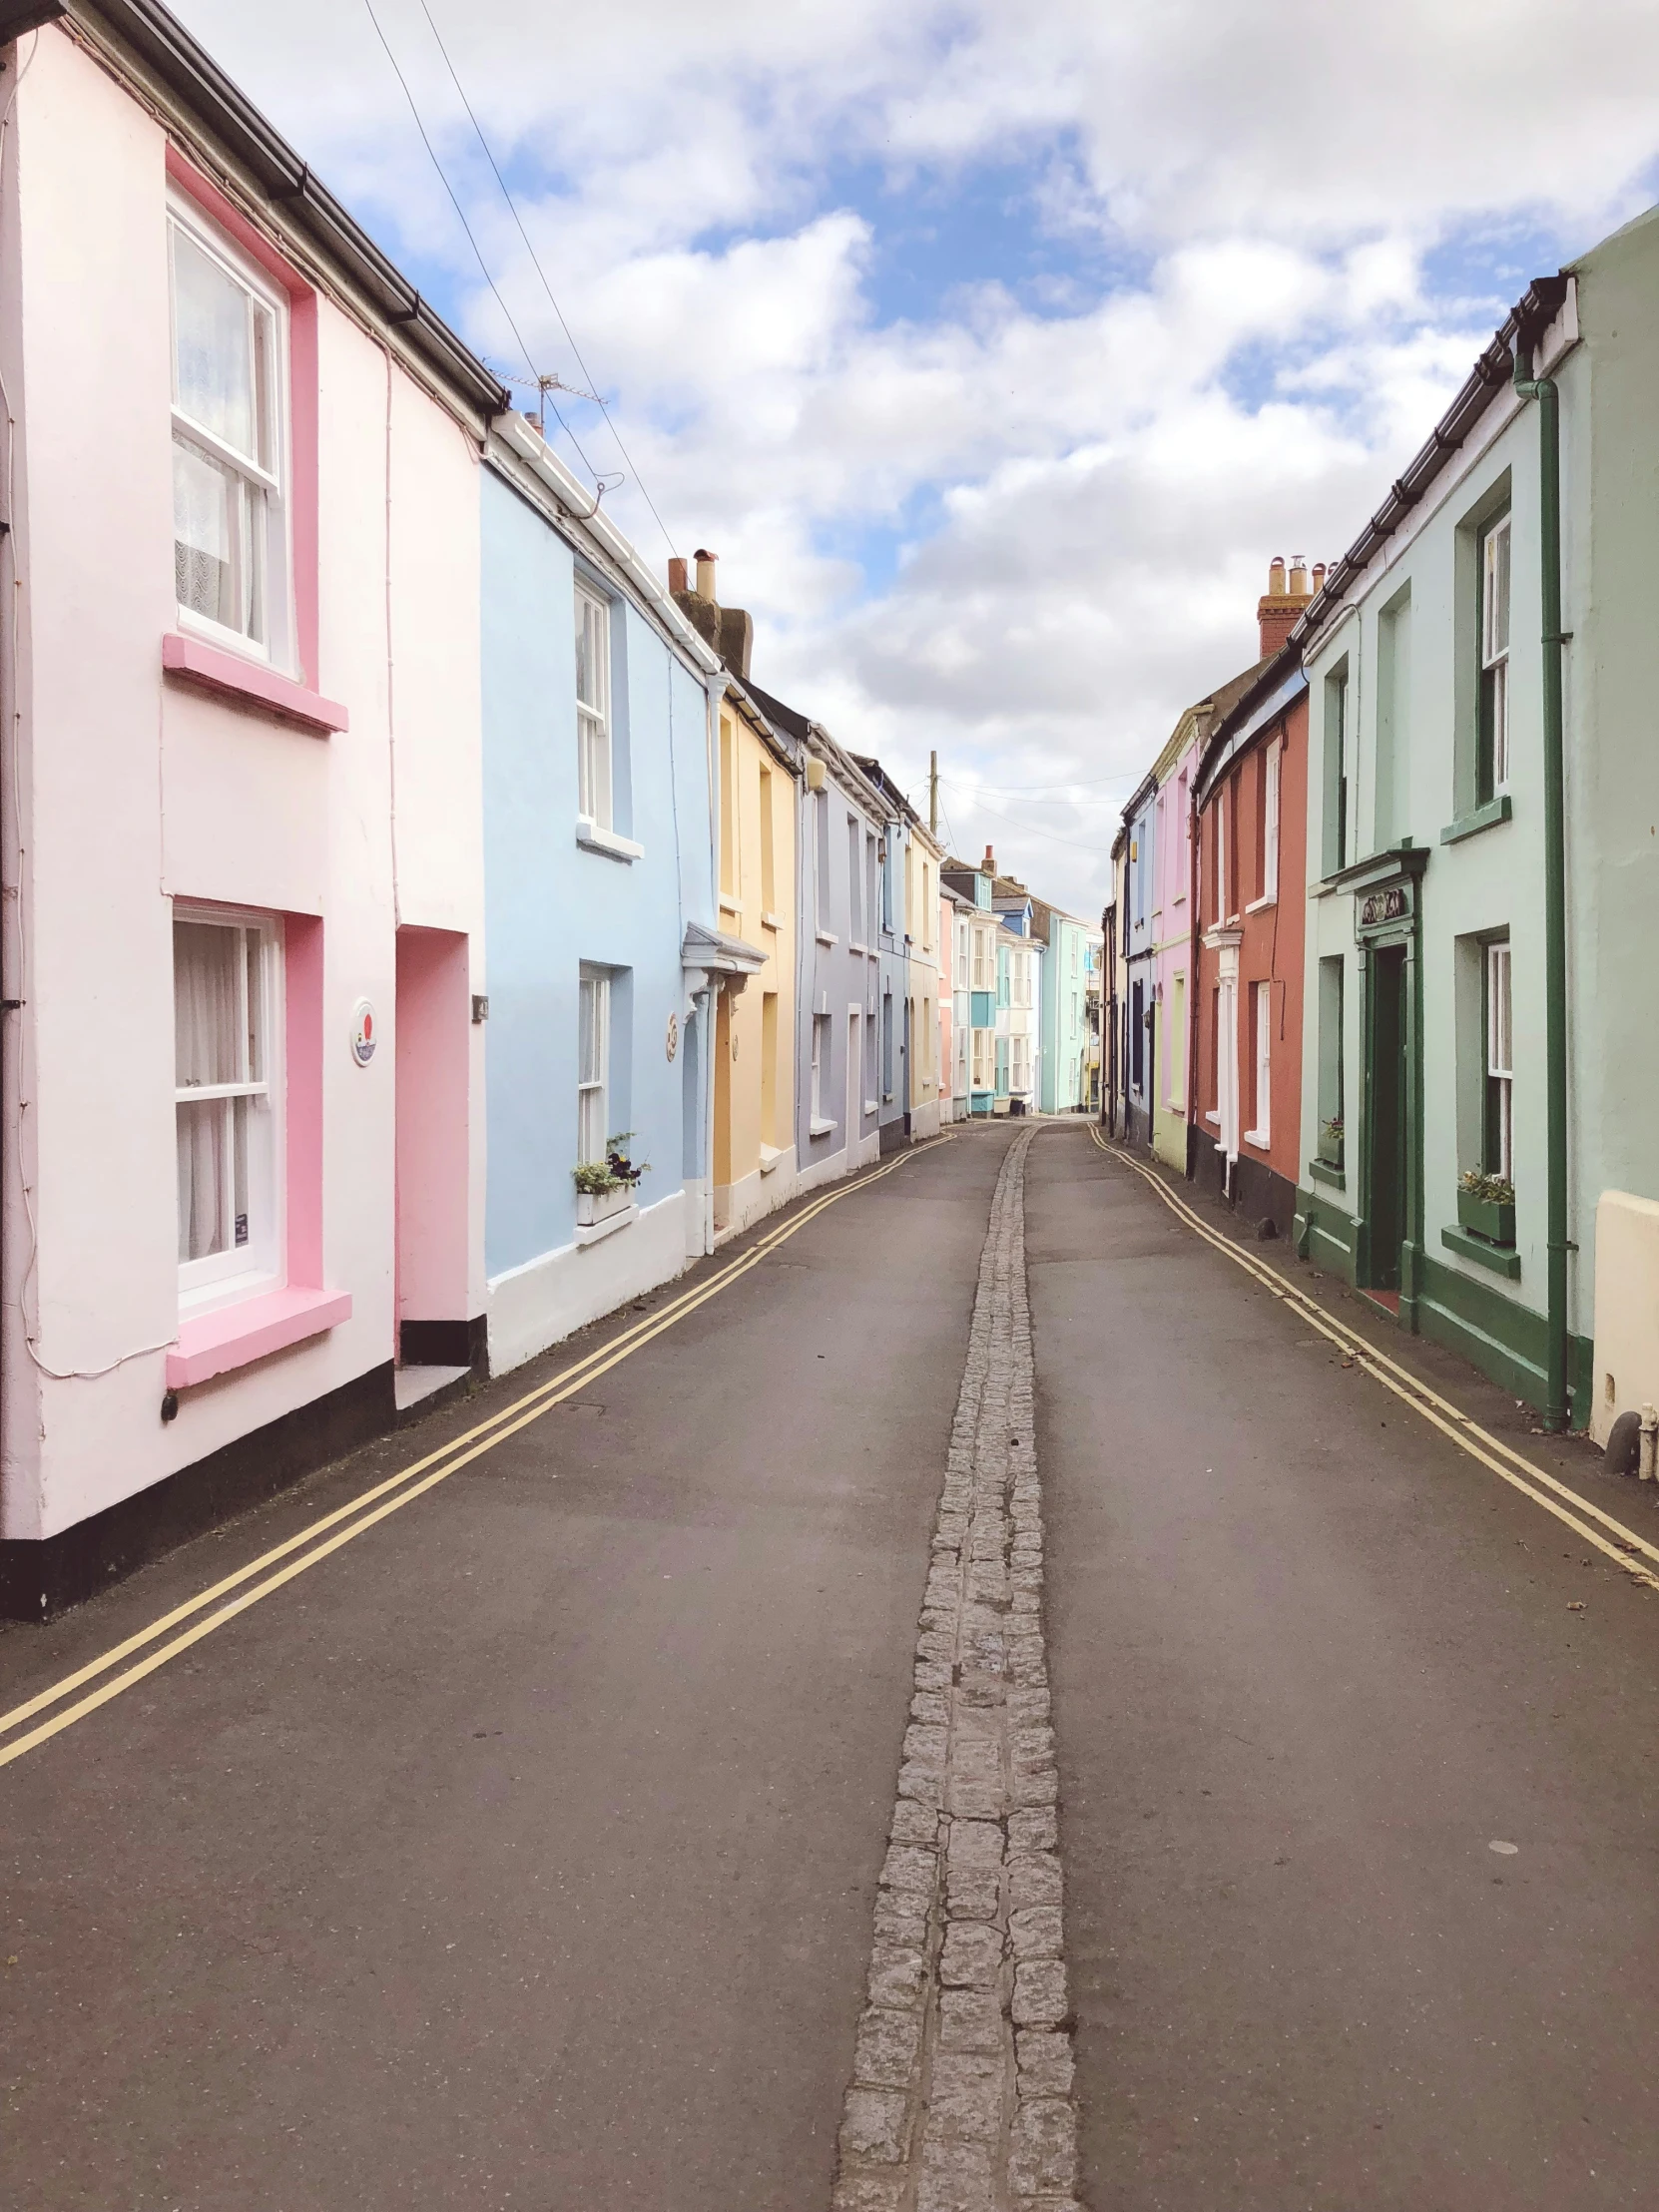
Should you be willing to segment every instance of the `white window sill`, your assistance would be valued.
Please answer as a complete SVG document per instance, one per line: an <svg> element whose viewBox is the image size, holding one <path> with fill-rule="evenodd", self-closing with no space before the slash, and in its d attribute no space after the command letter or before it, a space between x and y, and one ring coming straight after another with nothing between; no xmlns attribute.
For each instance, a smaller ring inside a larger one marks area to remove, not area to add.
<svg viewBox="0 0 1659 2212"><path fill-rule="evenodd" d="M893 1092L886 1092L881 1095L881 1103L892 1103L894 1096Z"/></svg>
<svg viewBox="0 0 1659 2212"><path fill-rule="evenodd" d="M1269 892L1247 904L1244 910L1246 914L1252 914L1277 904L1277 892Z"/></svg>
<svg viewBox="0 0 1659 2212"><path fill-rule="evenodd" d="M729 913L741 919L743 912L742 902L723 894L719 898L719 909L724 913Z"/></svg>
<svg viewBox="0 0 1659 2212"><path fill-rule="evenodd" d="M760 1172L763 1176L770 1175L784 1156L784 1149L763 1143L760 1147Z"/></svg>
<svg viewBox="0 0 1659 2212"><path fill-rule="evenodd" d="M781 930L782 924L780 918L775 912L763 911L761 917L761 924L764 929L776 932Z"/></svg>
<svg viewBox="0 0 1659 2212"><path fill-rule="evenodd" d="M862 955L867 954L868 948L864 943L853 940L848 940L848 949L851 954Z"/></svg>
<svg viewBox="0 0 1659 2212"><path fill-rule="evenodd" d="M839 940L836 934L820 928L816 933L817 942L828 947L831 947Z"/></svg>
<svg viewBox="0 0 1659 2212"><path fill-rule="evenodd" d="M589 818L578 816L576 827L576 840L579 846L630 863L637 858L643 857L644 849L643 845L595 824Z"/></svg>
<svg viewBox="0 0 1659 2212"><path fill-rule="evenodd" d="M1207 1111L1204 1116L1205 1121L1219 1126L1221 1118L1218 1111Z"/></svg>
<svg viewBox="0 0 1659 2212"><path fill-rule="evenodd" d="M578 1247L587 1247L598 1243L624 1229L639 1218L638 1203L630 1202L625 1208L595 1223L576 1226L574 1233L574 1241Z"/></svg>
<svg viewBox="0 0 1659 2212"><path fill-rule="evenodd" d="M1270 1146L1270 1134L1265 1131L1246 1131L1243 1136L1243 1142L1250 1144L1260 1150L1267 1151Z"/></svg>
<svg viewBox="0 0 1659 2212"><path fill-rule="evenodd" d="M830 1134L838 1126L835 1121L815 1116L809 1120L809 1135L814 1138Z"/></svg>
<svg viewBox="0 0 1659 2212"><path fill-rule="evenodd" d="M863 1112L866 1117L877 1112L879 1103L873 1099L865 1099L863 1103Z"/></svg>

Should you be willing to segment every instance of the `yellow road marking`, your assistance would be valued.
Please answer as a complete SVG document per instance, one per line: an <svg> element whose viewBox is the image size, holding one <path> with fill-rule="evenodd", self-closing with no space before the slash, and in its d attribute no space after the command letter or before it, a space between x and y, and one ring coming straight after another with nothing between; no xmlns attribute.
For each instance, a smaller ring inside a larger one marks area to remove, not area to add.
<svg viewBox="0 0 1659 2212"><path fill-rule="evenodd" d="M218 1629L580 1390L733 1284L838 1200L872 1184L948 1138L938 1137L914 1146L884 1165L838 1184L700 1285L472 1428L361 1493L0 1717L1 1735L60 1701L235 1589L242 1594L65 1710L0 1749L2 1768L115 1698ZM286 1557L290 1562L250 1589L241 1586Z"/></svg>
<svg viewBox="0 0 1659 2212"><path fill-rule="evenodd" d="M1268 1264L1254 1259L1211 1228L1152 1171L1103 1138L1091 1122L1090 1138L1104 1154L1140 1177L1185 1225L1282 1301L1462 1450L1544 1509L1648 1588L1659 1590L1659 1576L1631 1554L1640 1553L1659 1567L1659 1547L1530 1461L1325 1310Z"/></svg>

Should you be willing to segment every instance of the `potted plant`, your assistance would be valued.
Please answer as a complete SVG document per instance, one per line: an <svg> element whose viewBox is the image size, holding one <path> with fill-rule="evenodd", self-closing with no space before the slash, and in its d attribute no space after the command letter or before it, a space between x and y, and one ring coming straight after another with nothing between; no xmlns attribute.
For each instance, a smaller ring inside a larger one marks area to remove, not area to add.
<svg viewBox="0 0 1659 2212"><path fill-rule="evenodd" d="M633 1163L628 1151L632 1132L623 1132L606 1138L604 1160L582 1163L572 1171L577 1194L577 1226L592 1227L630 1206L636 1184L649 1169L650 1163Z"/></svg>
<svg viewBox="0 0 1659 2212"><path fill-rule="evenodd" d="M1514 1185L1508 1177L1479 1170L1470 1170L1460 1175L1457 1194L1458 1218L1461 1227L1495 1245L1508 1247L1514 1244Z"/></svg>
<svg viewBox="0 0 1659 2212"><path fill-rule="evenodd" d="M1319 1157L1327 1165L1341 1169L1344 1163L1344 1146L1345 1126L1343 1117L1338 1115L1322 1121Z"/></svg>

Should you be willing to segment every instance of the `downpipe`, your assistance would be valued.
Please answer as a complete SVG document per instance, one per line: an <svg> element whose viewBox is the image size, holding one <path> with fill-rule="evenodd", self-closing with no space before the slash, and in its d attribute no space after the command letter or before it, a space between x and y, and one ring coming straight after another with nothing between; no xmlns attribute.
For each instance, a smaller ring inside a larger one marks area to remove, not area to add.
<svg viewBox="0 0 1659 2212"><path fill-rule="evenodd" d="M1518 328L1514 348L1513 388L1519 396L1537 402L1539 429L1540 584L1543 697L1545 986L1546 990L1547 1312L1545 1430L1563 1432L1569 1424L1567 1279L1568 1256L1566 962L1563 709L1561 591L1559 396L1554 378L1532 376L1532 337Z"/></svg>

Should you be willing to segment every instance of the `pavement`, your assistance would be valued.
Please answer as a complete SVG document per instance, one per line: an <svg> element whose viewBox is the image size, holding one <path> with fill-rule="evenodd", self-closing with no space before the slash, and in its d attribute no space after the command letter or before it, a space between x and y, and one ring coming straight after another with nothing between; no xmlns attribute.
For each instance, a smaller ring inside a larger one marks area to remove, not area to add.
<svg viewBox="0 0 1659 2212"><path fill-rule="evenodd" d="M337 2212L432 2206L825 2212L868 1980L925 1616L993 1190L1017 1129L971 1127L830 1203L777 1245L778 1218L652 1300L49 1624L0 1632L0 1703L9 1709L657 1315L669 1325L433 1486L0 1771L0 2202L38 2212ZM1078 2132L1077 2200L1099 2212L1286 2212L1298 2207L1574 2212L1659 2198L1648 2052L1659 2029L1659 1803L1649 1713L1659 1599L1458 1448L1186 1227L1078 1125L1038 1129L1025 1157L1023 1211L1043 1528L1008 1554L1042 1552ZM1651 1537L1651 1507L1568 1446L1536 1452Z"/></svg>

